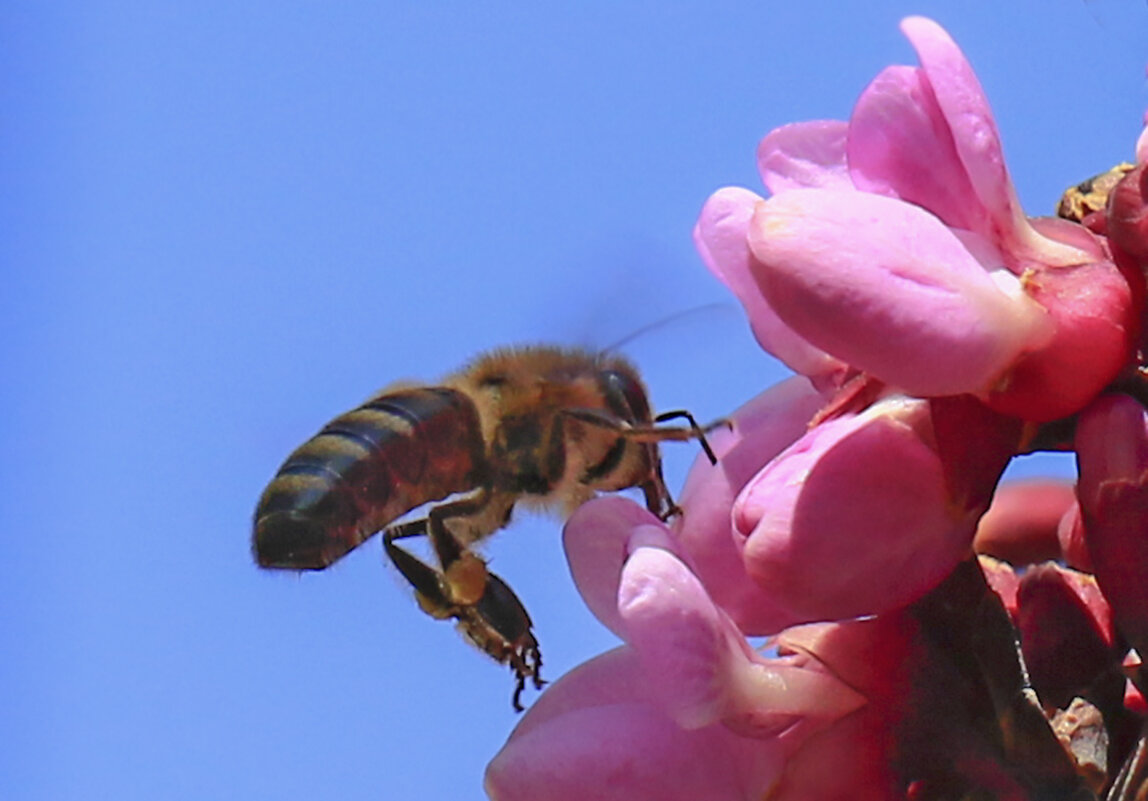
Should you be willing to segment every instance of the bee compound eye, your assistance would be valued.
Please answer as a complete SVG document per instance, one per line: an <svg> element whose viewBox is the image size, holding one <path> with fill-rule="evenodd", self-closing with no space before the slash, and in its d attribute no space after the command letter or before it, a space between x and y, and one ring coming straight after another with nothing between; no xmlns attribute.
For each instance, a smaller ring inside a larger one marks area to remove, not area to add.
<svg viewBox="0 0 1148 801"><path fill-rule="evenodd" d="M636 377L618 370L609 370L603 372L600 378L608 403L612 411L624 420L635 420L644 421L650 419L651 411L646 391Z"/></svg>
<svg viewBox="0 0 1148 801"><path fill-rule="evenodd" d="M298 569L321 569L331 563L328 554L331 538L325 527L314 519L292 512L274 512L259 519L254 537L254 549L257 562L264 567Z"/></svg>

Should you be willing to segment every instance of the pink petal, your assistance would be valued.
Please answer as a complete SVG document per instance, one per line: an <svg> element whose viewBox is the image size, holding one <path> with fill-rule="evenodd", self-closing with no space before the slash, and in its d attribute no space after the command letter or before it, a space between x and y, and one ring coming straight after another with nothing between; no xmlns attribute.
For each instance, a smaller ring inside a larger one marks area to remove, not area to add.
<svg viewBox="0 0 1148 801"><path fill-rule="evenodd" d="M807 375L821 375L841 368L840 363L801 338L780 320L763 296L750 271L750 257L746 235L753 209L762 199L751 191L735 187L727 187L713 194L704 205L694 230L695 244L707 267L734 293L745 309L758 344L796 372Z"/></svg>
<svg viewBox="0 0 1148 801"><path fill-rule="evenodd" d="M735 431L719 430L710 435L710 443L719 457L718 465L712 465L702 453L694 463L678 500L685 513L671 524L694 572L703 583L714 602L730 615L742 631L751 636L775 633L793 622L792 617L776 606L767 592L748 576L735 541L731 520L733 501L747 481L775 456L804 433L809 420L824 404L824 398L803 378L795 377L774 386L732 414Z"/></svg>
<svg viewBox="0 0 1148 801"><path fill-rule="evenodd" d="M1021 353L1045 343L1051 332L1042 309L1024 295L1018 282L998 273L995 282L958 239L935 217L908 203L867 193L808 189L785 192L758 205L749 230L749 245L757 262L754 273L766 298L786 323L814 345L884 381L921 396L987 392Z"/></svg>
<svg viewBox="0 0 1148 801"><path fill-rule="evenodd" d="M890 755L896 746L892 733L874 722L874 715L867 714L872 708L872 704L859 715L845 719L810 738L802 749L787 762L786 770L777 787L769 797L769 801L882 801L904 798Z"/></svg>
<svg viewBox="0 0 1148 801"><path fill-rule="evenodd" d="M662 801L743 801L764 796L782 769L781 750L765 741L742 739L720 726L685 732L655 708L639 703L624 703L574 710L510 740L486 768L485 790L494 801L587 801L631 801L635 799L658 799Z"/></svg>
<svg viewBox="0 0 1148 801"><path fill-rule="evenodd" d="M587 606L602 624L620 637L624 637L624 627L617 610L617 595L624 563L629 554L627 543L635 528L648 525L664 529L664 524L642 506L623 496L603 496L583 504L572 514L563 530L563 542L572 576Z"/></svg>
<svg viewBox="0 0 1148 801"><path fill-rule="evenodd" d="M906 610L898 609L889 614L857 620L813 624L789 628L777 637L779 654L793 652L807 655L870 699L870 706L879 709L896 704L914 668L912 661L921 657L915 655L917 627Z"/></svg>
<svg viewBox="0 0 1148 801"><path fill-rule="evenodd" d="M528 709L510 735L511 741L543 725L559 719L570 712L585 708L650 701L644 667L632 647L624 645L603 653L577 666L546 687L544 691Z"/></svg>
<svg viewBox="0 0 1148 801"><path fill-rule="evenodd" d="M1107 488L1116 482L1132 484L1141 481L1148 466L1148 432L1144 429L1148 421L1144 408L1130 397L1122 395L1108 395L1096 401L1084 411L1077 426L1075 444L1081 473L1079 483L1079 496L1088 500L1085 511L1089 511Z"/></svg>
<svg viewBox="0 0 1148 801"><path fill-rule="evenodd" d="M901 28L917 52L925 78L948 125L959 157L977 196L1000 226L1024 217L1019 208L1005 162L999 136L988 101L972 68L956 44L943 28L933 21L922 17L909 17L902 21Z"/></svg>
<svg viewBox="0 0 1148 801"><path fill-rule="evenodd" d="M1024 433L1022 421L995 412L971 396L964 395L929 399L934 446L942 462L950 500L962 508L979 516L989 507L1002 472L1018 450Z"/></svg>
<svg viewBox="0 0 1148 801"><path fill-rule="evenodd" d="M1002 251L1049 263L1076 263L1081 255L1070 247L1047 240L1037 234L1028 223L1018 200L1006 166L1000 139L989 104L975 73L959 48L943 28L933 21L922 17L909 17L902 21L901 29L917 52L923 74L948 125L959 158L964 167L978 202L988 212L998 245Z"/></svg>
<svg viewBox="0 0 1148 801"><path fill-rule="evenodd" d="M976 231L984 235L991 234L987 213L976 197L956 150L947 125L930 87L919 69L894 65L882 71L866 89L858 101L850 120L848 146L850 173L854 183L860 190L902 199L928 210L949 226Z"/></svg>
<svg viewBox="0 0 1148 801"><path fill-rule="evenodd" d="M625 625L627 641L633 645L646 667L651 690L668 714L684 728L697 728L719 721L724 711L724 665L728 652L733 651L745 658L732 625L724 621L698 581L680 561L660 549L639 548L626 563L618 597L618 606Z"/></svg>
<svg viewBox="0 0 1148 801"><path fill-rule="evenodd" d="M939 457L917 429L928 429L926 404L920 401L884 401L861 416L823 422L766 467L743 491L734 504L734 526L745 539L743 554L748 572L784 607L806 620L838 620L904 606L935 586L969 550L977 515L956 505L946 491L946 473Z"/></svg>
<svg viewBox="0 0 1148 801"><path fill-rule="evenodd" d="M735 627L708 598L703 587L682 563L661 548L639 548L627 562L619 595L619 608L626 623L627 637L646 665L650 692L660 700L660 705L683 728L694 729L721 721L743 733L758 737L776 736L800 726L806 732L812 725L824 725L860 707L865 699L826 673L807 670L780 660L762 660L754 656Z"/></svg>
<svg viewBox="0 0 1148 801"><path fill-rule="evenodd" d="M845 145L849 124L839 120L817 120L789 124L771 131L759 144L757 151L758 168L764 184L775 194L788 189L809 187L848 189L853 188L846 161Z"/></svg>

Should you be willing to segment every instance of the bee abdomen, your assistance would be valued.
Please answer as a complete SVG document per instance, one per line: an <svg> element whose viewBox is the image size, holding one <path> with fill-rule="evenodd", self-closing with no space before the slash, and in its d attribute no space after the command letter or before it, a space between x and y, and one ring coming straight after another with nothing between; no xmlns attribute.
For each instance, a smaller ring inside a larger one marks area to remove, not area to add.
<svg viewBox="0 0 1148 801"><path fill-rule="evenodd" d="M483 446L477 411L466 395L446 388L430 387L385 394L335 419L288 457L264 492L257 509L253 545L256 560L261 566L294 569L322 569L335 561L397 517L426 502L473 488L483 463Z"/></svg>

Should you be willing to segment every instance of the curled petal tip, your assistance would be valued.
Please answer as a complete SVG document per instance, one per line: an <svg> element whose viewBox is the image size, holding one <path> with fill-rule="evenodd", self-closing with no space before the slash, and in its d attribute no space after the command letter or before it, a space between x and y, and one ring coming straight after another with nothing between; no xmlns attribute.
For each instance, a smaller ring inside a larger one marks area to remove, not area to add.
<svg viewBox="0 0 1148 801"><path fill-rule="evenodd" d="M627 498L619 496L608 496L592 500L579 507L571 516L563 530L563 542L572 576L587 606L603 625L621 637L623 625L618 615L617 594L624 564L629 552L629 540L635 529L646 526L664 530L664 525L642 506Z"/></svg>
<svg viewBox="0 0 1148 801"><path fill-rule="evenodd" d="M837 120L817 120L789 124L771 131L759 144L757 151L758 167L764 184L775 194L788 189L813 187L851 189L852 185L846 160L846 139L850 124Z"/></svg>
<svg viewBox="0 0 1148 801"><path fill-rule="evenodd" d="M759 290L751 271L751 259L747 238L747 230L755 208L763 199L749 190L738 187L726 187L715 192L704 204L693 232L695 245L707 267L737 298L745 310L755 336L761 347L798 373L813 376L829 373L842 367L840 363L806 341L783 322Z"/></svg>
<svg viewBox="0 0 1148 801"><path fill-rule="evenodd" d="M658 548L643 547L636 550L626 563L618 593L618 608L625 625L625 635L649 670L651 694L660 700L668 714L686 728L698 728L716 722L722 715L724 703L724 675L730 658L743 658L736 630L713 605L701 584L676 557Z"/></svg>

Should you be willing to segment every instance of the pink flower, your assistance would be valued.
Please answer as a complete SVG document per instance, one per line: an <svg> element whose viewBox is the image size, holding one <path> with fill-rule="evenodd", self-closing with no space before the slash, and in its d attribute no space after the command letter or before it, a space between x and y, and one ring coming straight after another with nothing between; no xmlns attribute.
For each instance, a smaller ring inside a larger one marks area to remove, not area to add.
<svg viewBox="0 0 1148 801"><path fill-rule="evenodd" d="M599 498L578 508L563 532L570 569L588 608L626 644L578 667L546 689L488 768L486 789L494 799L823 799L1100 797L1112 780L1101 775L1085 790L1083 756L1061 747L1088 726L1113 732L1112 769L1130 754L1145 702L1121 670L1144 682L1143 666L1128 659L1126 642L1148 651L1148 412L1119 389L1148 400L1148 384L1138 363L1148 255L1148 181L1143 134L1137 145L1139 162L1084 223L1028 218L1018 203L991 111L972 69L948 35L929 19L909 18L902 25L921 63L884 69L862 93L848 121L813 121L780 127L762 139L756 156L769 199L733 186L712 195L693 231L702 259L741 300L759 343L802 375L769 389L731 415L732 429L709 434L718 464L699 458L678 498L683 513L667 524L627 498ZM996 487L1003 470L1017 453L1071 447L1078 451L1080 482ZM776 654L753 647L746 638L765 634ZM1037 561L1058 558L1090 574Z"/></svg>
<svg viewBox="0 0 1148 801"><path fill-rule="evenodd" d="M486 770L485 790L494 801L516 801L520 799L650 799L746 799L771 784L780 766L776 755L718 725L690 731L677 726L662 710L643 698L644 670L632 649L624 647L602 655L574 669L549 687L531 708Z"/></svg>
<svg viewBox="0 0 1148 801"><path fill-rule="evenodd" d="M746 570L777 604L790 612L795 622L842 619L895 609L911 603L940 582L969 552L978 519L986 507L1001 470L1015 449L1019 430L1015 422L991 413L972 400L937 403L891 396L858 414L822 422L774 460L745 486L733 506L733 522L740 539Z"/></svg>
<svg viewBox="0 0 1148 801"><path fill-rule="evenodd" d="M627 645L581 666L551 686L528 713L487 770L486 792L499 801L544 797L551 799L746 799L763 797L785 773L787 761L809 738L864 706L865 698L804 653L769 659L752 650L737 627L710 599L701 583L676 556L671 533L657 520L637 512L601 518L592 507L630 503L616 497L588 504L572 517L566 529L566 543L579 585L591 607L627 640ZM616 555L626 553L619 572Z"/></svg>
<svg viewBox="0 0 1148 801"><path fill-rule="evenodd" d="M780 608L771 593L747 575L731 517L731 506L744 485L777 455L805 434L810 420L827 402L805 378L795 377L774 386L732 414L733 431L716 430L710 441L720 461L714 466L703 455L699 455L677 500L687 512L671 521L676 541L686 561L706 587L712 599L749 635L770 635L795 622L791 614Z"/></svg>
<svg viewBox="0 0 1148 801"><path fill-rule="evenodd" d="M763 180L775 194L768 201L737 187L720 190L706 203L694 234L707 264L742 300L761 343L796 369L814 377L838 373L848 364L912 395L923 397L971 393L1003 412L1041 421L1076 412L1110 380L1128 358L1139 325L1127 282L1098 239L1078 225L1026 219L1018 204L988 104L967 61L944 31L929 19L909 18L901 26L921 58L920 68L892 67L882 72L862 94L848 123L824 121L788 125L766 136L757 152Z"/></svg>
<svg viewBox="0 0 1148 801"><path fill-rule="evenodd" d="M487 769L486 790L495 801L526 799L772 799L786 801L846 798L877 801L904 797L911 786L961 786L993 791L1003 798L1024 798L1023 783L1035 780L1013 754L984 748L981 737L1000 738L995 718L984 714L989 700L977 677L959 674L972 657L974 641L933 640L921 627L932 613L924 609L901 609L869 619L789 628L778 637L776 658L758 654L678 557L671 530L642 514L605 516L580 510L566 527L566 544L586 601L624 637L626 644L575 669L548 688L526 715ZM616 497L590 506L627 504ZM1012 675L993 677L1008 690ZM624 554L620 572L615 555Z"/></svg>

